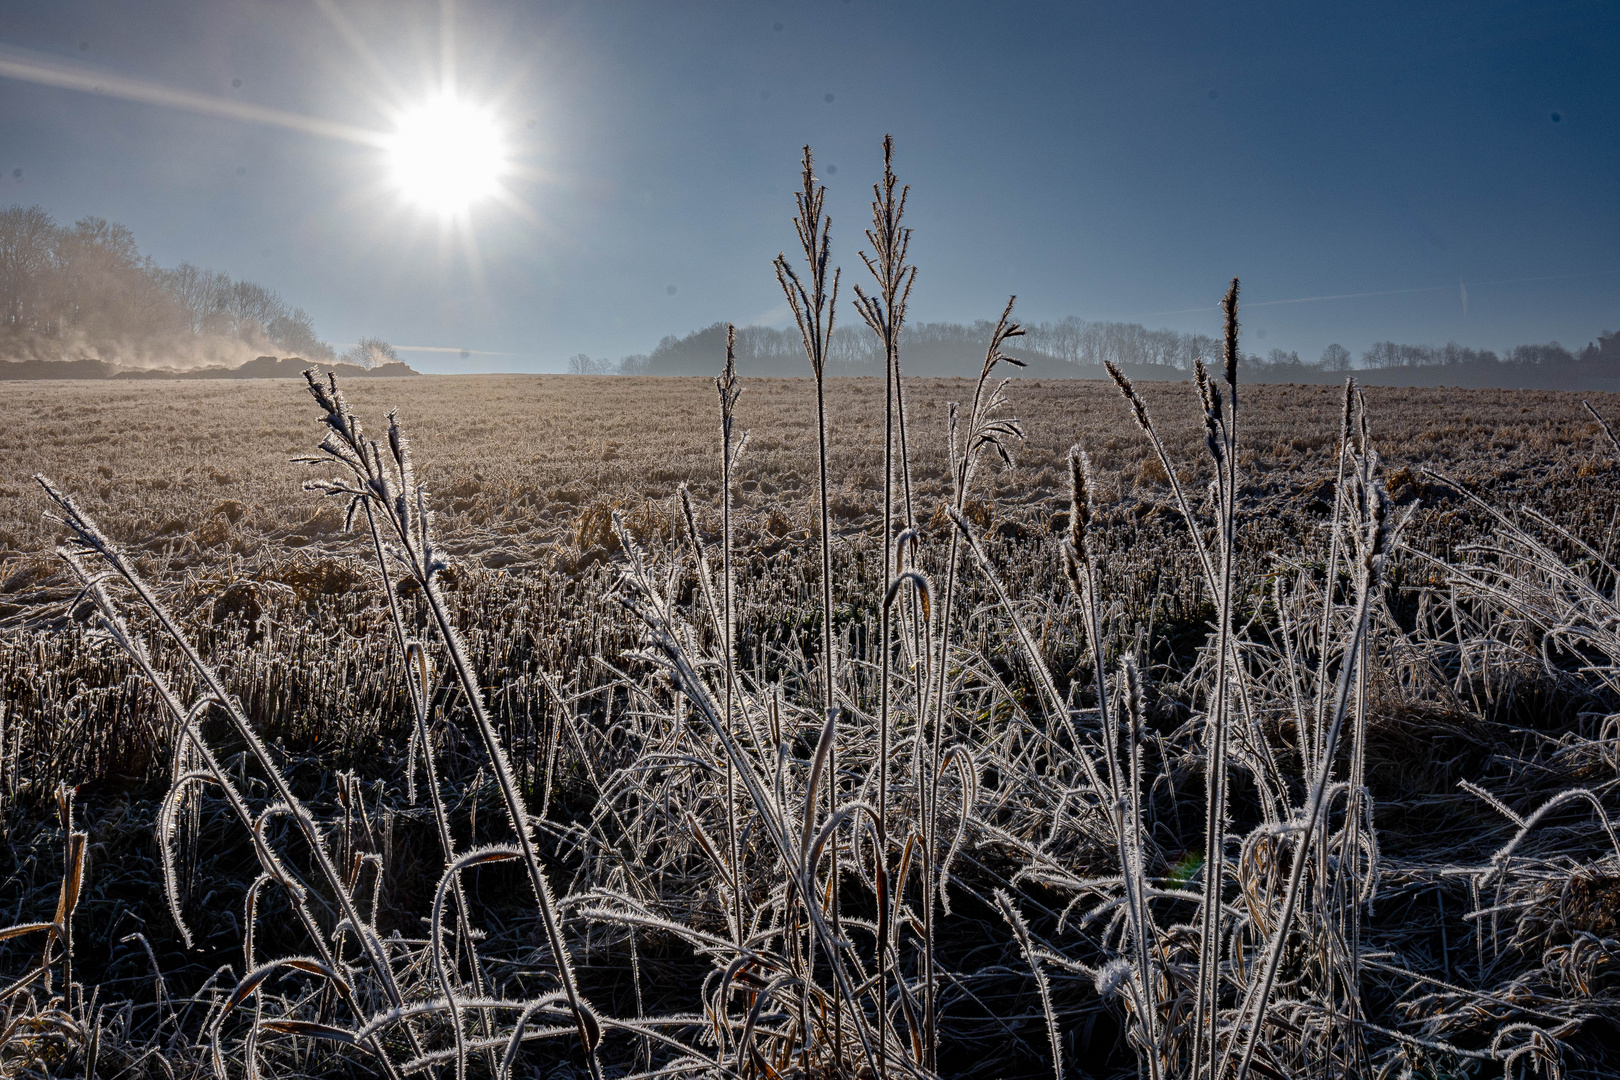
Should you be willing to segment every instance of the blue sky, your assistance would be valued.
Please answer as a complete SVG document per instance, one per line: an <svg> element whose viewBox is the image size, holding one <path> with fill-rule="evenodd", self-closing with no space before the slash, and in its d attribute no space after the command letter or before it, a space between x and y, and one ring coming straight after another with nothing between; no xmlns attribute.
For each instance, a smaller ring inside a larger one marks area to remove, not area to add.
<svg viewBox="0 0 1620 1080"><path fill-rule="evenodd" d="M371 4L340 0L0 3L0 55L378 131L440 84L450 57L459 94L492 109L521 170L506 180L514 204L478 203L461 230L399 200L375 147L301 131L12 79L0 79L0 205L39 203L63 221L94 214L125 223L161 265L185 260L268 285L311 312L321 334L336 344L374 333L397 343L474 351L406 354L422 370L558 370L571 353L617 358L718 320L783 324L787 316L768 263L793 240L789 221L800 146L814 145L834 222L834 258L854 277L883 134L893 133L921 270L912 318L959 321L995 316L1012 292L1026 321L1076 316L1216 332L1214 303L1233 274L1245 280L1247 349L1292 348L1309 360L1335 340L1357 352L1379 339L1496 347L1555 339L1577 348L1620 321L1620 4L1591 2L1378 4L741 2Z"/></svg>

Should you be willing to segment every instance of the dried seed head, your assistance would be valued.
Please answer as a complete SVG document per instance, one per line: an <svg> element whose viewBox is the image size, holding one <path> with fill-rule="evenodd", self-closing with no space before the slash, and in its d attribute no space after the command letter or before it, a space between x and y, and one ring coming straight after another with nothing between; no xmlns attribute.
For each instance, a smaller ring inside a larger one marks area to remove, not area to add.
<svg viewBox="0 0 1620 1080"><path fill-rule="evenodd" d="M687 525L690 536L695 539L699 536L694 510L692 504L688 485L683 482L678 489L679 498Z"/></svg>
<svg viewBox="0 0 1620 1080"><path fill-rule="evenodd" d="M1354 403L1357 395L1355 380L1348 377L1345 382L1339 438L1337 453L1341 461L1352 452L1351 443L1353 424Z"/></svg>
<svg viewBox="0 0 1620 1080"><path fill-rule="evenodd" d="M1143 726L1143 696L1140 673L1133 656L1128 653L1121 659L1121 673L1125 694L1125 702L1130 724L1130 737L1133 744L1141 741Z"/></svg>
<svg viewBox="0 0 1620 1080"><path fill-rule="evenodd" d="M1070 543L1077 553L1087 553L1087 535L1093 519L1092 493L1095 489L1090 459L1084 450L1077 445L1070 450L1069 458L1071 491L1070 508Z"/></svg>
<svg viewBox="0 0 1620 1080"><path fill-rule="evenodd" d="M1132 407L1134 417L1139 427L1146 433L1151 433L1151 426L1145 406L1134 388L1132 383L1112 361L1105 361L1104 365L1109 374Z"/></svg>
<svg viewBox="0 0 1620 1080"><path fill-rule="evenodd" d="M1371 581L1376 581L1380 570L1383 556L1387 551L1390 532L1388 517L1388 500L1384 485L1380 480L1375 479L1364 485L1366 503L1365 516L1366 540L1363 556Z"/></svg>
<svg viewBox="0 0 1620 1080"><path fill-rule="evenodd" d="M1207 369L1201 357L1196 359L1194 365L1195 381L1205 413L1216 422L1223 420L1222 397L1218 387L1213 384L1209 378Z"/></svg>
<svg viewBox="0 0 1620 1080"><path fill-rule="evenodd" d="M1225 318L1225 345L1224 349L1225 369L1225 380L1229 386L1235 387L1239 352L1238 347L1239 326L1237 314L1240 285L1238 278L1234 277L1221 305Z"/></svg>
<svg viewBox="0 0 1620 1080"><path fill-rule="evenodd" d="M1219 389L1210 382L1204 362L1200 358L1195 361L1195 381L1203 408L1203 419L1207 449L1218 464L1224 461L1223 441L1221 437L1222 409L1222 399Z"/></svg>
<svg viewBox="0 0 1620 1080"><path fill-rule="evenodd" d="M729 421L732 407L740 393L735 362L735 325L728 323L727 328L726 357L723 371L715 380L724 417Z"/></svg>
<svg viewBox="0 0 1620 1080"><path fill-rule="evenodd" d="M1066 540L1060 545L1063 559L1063 572L1076 596L1083 603L1089 602L1089 580L1094 570L1070 541Z"/></svg>

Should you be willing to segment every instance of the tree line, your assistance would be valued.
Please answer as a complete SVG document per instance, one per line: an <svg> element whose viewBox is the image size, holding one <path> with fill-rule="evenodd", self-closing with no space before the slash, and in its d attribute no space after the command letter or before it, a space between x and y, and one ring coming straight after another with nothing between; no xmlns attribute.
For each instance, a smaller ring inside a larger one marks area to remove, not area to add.
<svg viewBox="0 0 1620 1080"><path fill-rule="evenodd" d="M1208 335L1149 329L1139 324L1071 319L1026 325L1026 334L1010 352L1044 374L1062 374L1064 367L1101 366L1106 360L1130 368L1162 368L1168 371L1190 371L1198 356L1215 357L1219 343ZM903 329L901 347L910 368L922 375L976 375L994 322L985 319L967 324L944 322L913 323ZM569 360L569 372L676 375L709 373L716 355L724 356L726 324L719 322L681 337L667 334L653 351L612 361L579 354ZM803 375L803 346L796 331L760 326L739 327L735 346L740 368L756 375ZM883 369L883 345L863 326L847 323L834 329L828 344L828 371L839 374L869 374Z"/></svg>
<svg viewBox="0 0 1620 1080"><path fill-rule="evenodd" d="M241 361L256 351L296 355L314 361L333 362L335 351L316 334L311 316L265 286L184 263L167 270L139 251L129 228L99 217L85 217L65 227L39 206L0 209L0 357L63 359L87 349L106 360L126 361L135 356L158 362L206 359ZM369 338L343 358L368 367L393 355L384 342Z"/></svg>
<svg viewBox="0 0 1620 1080"><path fill-rule="evenodd" d="M1529 373L1573 372L1606 377L1620 376L1620 332L1607 332L1577 353L1557 343L1518 345L1501 353L1449 343L1437 346L1377 342L1358 358L1341 344L1329 344L1316 360L1302 360L1298 352L1274 348L1266 354L1249 353L1240 361L1251 377L1271 381L1308 381L1338 372L1403 370L1414 375L1451 373L1483 380L1498 372L1513 380ZM1220 357L1220 343L1209 335L1148 328L1139 323L1069 319L1025 325L1026 335L1008 352L1028 363L1027 373L1048 377L1098 374L1107 361L1140 375L1174 377L1190 371L1199 357L1212 364ZM716 323L681 337L666 335L654 350L615 361L576 354L568 363L570 374L711 375L725 348L726 324ZM972 323L919 323L904 328L901 344L904 364L915 375L976 375L994 323L981 319ZM737 329L735 348L740 369L752 375L805 375L802 344L796 331L751 325ZM828 373L851 375L882 373L884 356L881 344L865 327L847 323L834 329L828 349Z"/></svg>

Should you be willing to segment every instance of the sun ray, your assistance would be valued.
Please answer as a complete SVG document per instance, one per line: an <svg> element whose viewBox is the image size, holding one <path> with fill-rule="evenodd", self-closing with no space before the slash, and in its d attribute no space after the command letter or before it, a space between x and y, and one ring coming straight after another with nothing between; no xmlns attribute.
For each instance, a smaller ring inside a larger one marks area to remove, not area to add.
<svg viewBox="0 0 1620 1080"><path fill-rule="evenodd" d="M505 208L528 223L537 227L544 228L546 224L537 212L508 188L500 185L492 194L492 198Z"/></svg>
<svg viewBox="0 0 1620 1080"><path fill-rule="evenodd" d="M484 267L475 232L472 226L470 211L464 210L454 218L454 237L459 242L473 289L478 294L484 294L486 285Z"/></svg>
<svg viewBox="0 0 1620 1080"><path fill-rule="evenodd" d="M453 0L440 0L440 24L439 28L441 84L445 93L454 94L457 84L457 75Z"/></svg>
<svg viewBox="0 0 1620 1080"><path fill-rule="evenodd" d="M343 13L333 0L316 0L316 5L347 45L389 97L393 101L404 100L407 96L404 88L396 79L393 72L376 54L365 37Z"/></svg>

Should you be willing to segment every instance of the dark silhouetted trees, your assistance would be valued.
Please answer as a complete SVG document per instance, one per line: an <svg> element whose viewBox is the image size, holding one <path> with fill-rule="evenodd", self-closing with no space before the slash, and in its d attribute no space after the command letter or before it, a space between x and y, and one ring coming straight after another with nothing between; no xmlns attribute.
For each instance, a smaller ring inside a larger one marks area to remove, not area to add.
<svg viewBox="0 0 1620 1080"><path fill-rule="evenodd" d="M1605 365L1620 372L1620 331L1607 331L1600 334L1596 342L1591 343L1580 353L1580 360L1583 364L1596 365Z"/></svg>
<svg viewBox="0 0 1620 1080"><path fill-rule="evenodd" d="M1547 367L1572 365L1575 360L1574 354L1555 341L1545 344L1516 346L1507 353L1507 362L1523 366Z"/></svg>
<svg viewBox="0 0 1620 1080"><path fill-rule="evenodd" d="M1504 354L1451 342L1441 345L1411 345L1382 340L1363 352L1359 366L1349 349L1338 343L1327 346L1317 361L1302 360L1296 351L1273 347L1266 356L1249 354L1240 361L1248 378L1271 382L1325 382L1359 367L1371 381L1407 385L1606 386L1620 379L1620 333L1606 332L1577 355L1557 343L1516 346ZM1218 341L1207 335L1150 329L1140 324L1070 319L1029 325L1014 354L1031 365L1020 374L1045 377L1102 377L1102 363L1111 362L1141 378L1181 378L1199 357L1210 363L1219 356ZM902 364L912 375L969 376L977 374L993 324L983 320L972 323L916 323L905 328L901 342ZM724 356L726 324L716 323L682 337L667 335L651 353L623 358L615 369L622 374L711 375L716 356ZM807 374L798 332L751 325L737 330L735 347L740 371L750 375L798 376ZM835 330L828 344L829 375L880 375L884 358L872 335L847 322ZM603 373L602 362L581 355L570 360L569 371Z"/></svg>
<svg viewBox="0 0 1620 1080"><path fill-rule="evenodd" d="M1346 371L1350 369L1353 357L1349 350L1340 344L1334 342L1325 348L1318 362L1318 366L1327 371Z"/></svg>
<svg viewBox="0 0 1620 1080"><path fill-rule="evenodd" d="M1035 365L1029 374L1070 375L1074 366L1096 368L1109 361L1128 368L1164 369L1168 373L1191 370L1195 359L1216 357L1219 343L1207 335L1150 329L1135 323L1088 321L1072 317L1060 321L1029 325L1014 355ZM909 371L930 375L976 375L982 364L985 344L995 324L982 320L967 324L943 322L909 324L902 333L901 349ZM717 323L682 337L667 335L649 355L624 358L617 368L625 374L705 374L713 365L713 356L725 354L725 323ZM741 370L754 375L806 375L802 343L797 331L749 325L738 329L735 348ZM882 371L885 357L874 337L852 322L836 327L827 345L828 374L868 374Z"/></svg>
<svg viewBox="0 0 1620 1080"><path fill-rule="evenodd" d="M1385 341L1376 343L1363 354L1363 367L1371 369L1478 366L1500 364L1500 359L1494 351L1469 348L1453 342L1440 346L1406 345Z"/></svg>

